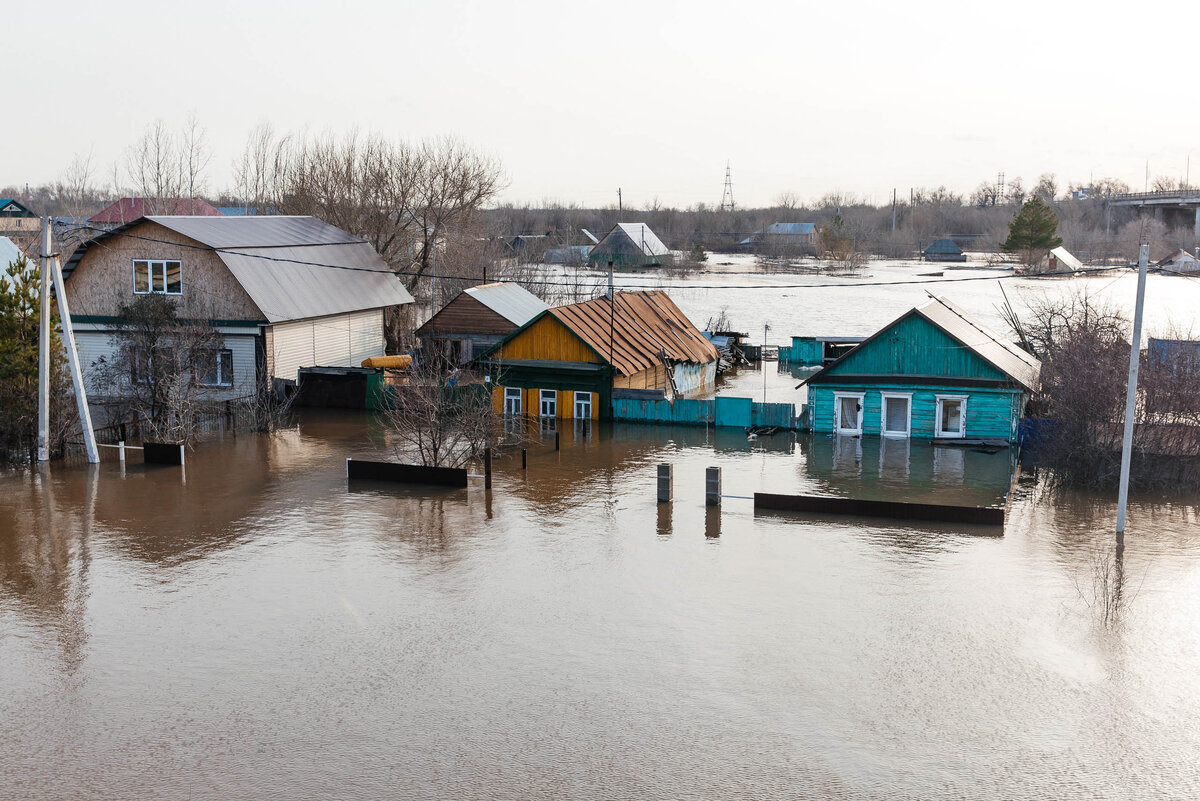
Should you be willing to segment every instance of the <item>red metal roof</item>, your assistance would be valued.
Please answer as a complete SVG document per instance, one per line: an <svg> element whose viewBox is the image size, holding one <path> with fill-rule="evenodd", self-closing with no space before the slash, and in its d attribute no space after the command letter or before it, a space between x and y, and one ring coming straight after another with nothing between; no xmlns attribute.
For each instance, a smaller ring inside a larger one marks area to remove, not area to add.
<svg viewBox="0 0 1200 801"><path fill-rule="evenodd" d="M718 360L719 355L715 348L662 291L617 292L613 304L605 297L566 306L552 308L550 312L623 375L628 376L662 363L664 358L670 361L702 364Z"/></svg>
<svg viewBox="0 0 1200 801"><path fill-rule="evenodd" d="M122 198L88 219L88 223L111 224L122 224L134 221L144 216L161 215L223 216L221 212L204 200L197 198Z"/></svg>

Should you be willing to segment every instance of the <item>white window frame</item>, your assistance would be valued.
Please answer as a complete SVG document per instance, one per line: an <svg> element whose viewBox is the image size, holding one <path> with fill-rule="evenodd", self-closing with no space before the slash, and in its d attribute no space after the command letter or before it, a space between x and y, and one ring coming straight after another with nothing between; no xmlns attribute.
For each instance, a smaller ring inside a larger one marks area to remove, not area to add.
<svg viewBox="0 0 1200 801"><path fill-rule="evenodd" d="M183 278L182 273L182 262L177 259L132 259L132 265L133 293L137 295L155 294L182 295ZM172 292L167 289L166 277L168 264L179 265L179 290ZM146 265L148 289L139 291L137 277L139 264ZM156 272L160 272L157 277L161 278L161 289L155 289Z"/></svg>
<svg viewBox="0 0 1200 801"><path fill-rule="evenodd" d="M912 401L913 393L880 391L880 436L890 438L911 438ZM888 399L902 399L907 401L907 410L906 427L904 431L888 431L887 426L887 403Z"/></svg>
<svg viewBox="0 0 1200 801"><path fill-rule="evenodd" d="M546 418L557 418L557 409L558 391L549 389L539 389L539 417ZM549 414L545 413L546 405L549 400L551 410Z"/></svg>
<svg viewBox="0 0 1200 801"><path fill-rule="evenodd" d="M865 416L865 392L850 392L834 391L834 416L833 427L836 434L850 436L861 436L863 432L863 424ZM845 429L840 426L841 419L840 410L842 398L852 398L857 401L858 409L858 427L854 429Z"/></svg>
<svg viewBox="0 0 1200 801"><path fill-rule="evenodd" d="M505 416L517 417L523 415L523 389L516 387L504 387L503 404L503 412ZM515 401L515 404L510 405L510 401Z"/></svg>
<svg viewBox="0 0 1200 801"><path fill-rule="evenodd" d="M198 382L201 386L221 388L228 388L233 386L234 372L233 354L232 349L226 348L221 348L213 352L216 359L216 371L217 379L216 383L208 383L204 381L204 376L198 377ZM229 374L225 376L225 372L222 367L222 360L221 356L226 353L229 353Z"/></svg>
<svg viewBox="0 0 1200 801"><path fill-rule="evenodd" d="M574 417L577 419L591 419L592 415L592 392L574 391ZM586 405L587 414L582 416L579 413L581 404Z"/></svg>
<svg viewBox="0 0 1200 801"><path fill-rule="evenodd" d="M968 395L950 394L938 394L934 396L936 400L934 427L934 438L966 438L966 428ZM943 406L944 401L956 401L960 403L960 427L958 431L948 432L942 430Z"/></svg>

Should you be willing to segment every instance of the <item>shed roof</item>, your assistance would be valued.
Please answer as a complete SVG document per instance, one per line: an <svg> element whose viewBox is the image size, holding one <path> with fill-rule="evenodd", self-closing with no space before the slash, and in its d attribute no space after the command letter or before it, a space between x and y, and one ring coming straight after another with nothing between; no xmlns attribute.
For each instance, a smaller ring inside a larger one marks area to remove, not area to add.
<svg viewBox="0 0 1200 801"><path fill-rule="evenodd" d="M189 238L215 252L271 323L309 318L411 303L413 299L401 282L369 243L312 217L204 217L152 216L130 223L96 237L78 248L66 263L68 277L92 245L126 233L135 226L150 221Z"/></svg>
<svg viewBox="0 0 1200 801"><path fill-rule="evenodd" d="M919 315L991 365L1031 392L1037 388L1041 369L1041 362L1035 357L1005 340L992 330L972 318L962 309L945 298L935 297L906 313L882 328L855 348L801 383L810 383L826 375L859 349L865 347L883 332L888 330L910 315Z"/></svg>
<svg viewBox="0 0 1200 801"><path fill-rule="evenodd" d="M134 221L144 216L160 213L180 215L222 216L220 211L200 198L122 198L106 207L89 218L88 222L104 224L122 224Z"/></svg>
<svg viewBox="0 0 1200 801"><path fill-rule="evenodd" d="M1190 253L1183 249L1177 249L1171 254L1156 262L1156 267L1166 267L1183 264L1186 265L1193 265L1200 261Z"/></svg>
<svg viewBox="0 0 1200 801"><path fill-rule="evenodd" d="M548 313L554 316L604 359L608 361L623 375L628 376L662 363L664 358L671 361L702 364L718 360L719 355L716 349L677 307L664 291L617 292L613 302L606 296L584 302L550 309Z"/></svg>
<svg viewBox="0 0 1200 801"><path fill-rule="evenodd" d="M960 255L964 252L958 245L948 238L942 238L935 241L925 249L924 254L947 254Z"/></svg>
<svg viewBox="0 0 1200 801"><path fill-rule="evenodd" d="M600 253L604 252L605 243L611 238L626 238L645 256L659 256L666 255L671 252L646 223L619 223L594 247L593 252Z"/></svg>
<svg viewBox="0 0 1200 801"><path fill-rule="evenodd" d="M548 304L519 285L511 282L495 282L467 288L463 291L477 301L519 327L530 321L539 314L549 308Z"/></svg>
<svg viewBox="0 0 1200 801"><path fill-rule="evenodd" d="M1065 247L1059 246L1051 250L1050 254L1054 256L1061 265L1072 271L1077 271L1082 269L1083 265L1081 261L1067 250Z"/></svg>

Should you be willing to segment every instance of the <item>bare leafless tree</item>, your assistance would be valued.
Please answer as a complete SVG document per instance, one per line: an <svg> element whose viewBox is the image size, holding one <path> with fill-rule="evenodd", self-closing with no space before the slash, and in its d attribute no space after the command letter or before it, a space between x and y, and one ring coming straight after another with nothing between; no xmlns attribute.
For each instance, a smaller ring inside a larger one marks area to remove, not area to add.
<svg viewBox="0 0 1200 801"><path fill-rule="evenodd" d="M425 367L409 375L404 385L394 387L393 402L383 414L388 426L388 440L401 461L435 467L461 467L480 458L484 450L494 441L496 420L487 384L453 385L445 375Z"/></svg>

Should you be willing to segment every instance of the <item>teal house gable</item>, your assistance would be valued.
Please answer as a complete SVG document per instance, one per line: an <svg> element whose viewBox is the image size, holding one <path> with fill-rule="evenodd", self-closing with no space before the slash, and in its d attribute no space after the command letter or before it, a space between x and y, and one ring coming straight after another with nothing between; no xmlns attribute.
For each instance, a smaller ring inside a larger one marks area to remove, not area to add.
<svg viewBox="0 0 1200 801"><path fill-rule="evenodd" d="M809 425L815 432L854 436L872 435L904 438L1016 440L1019 420L1029 396L1037 389L1041 363L1033 356L1007 342L947 300L937 297L905 314L802 383L809 385Z"/></svg>

